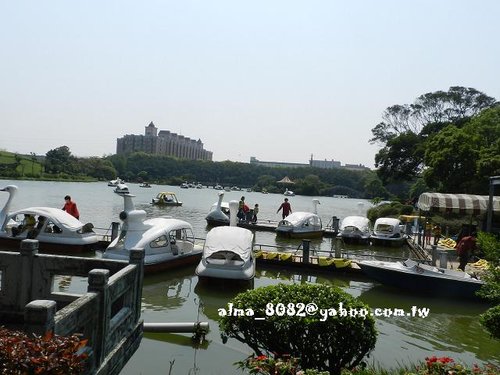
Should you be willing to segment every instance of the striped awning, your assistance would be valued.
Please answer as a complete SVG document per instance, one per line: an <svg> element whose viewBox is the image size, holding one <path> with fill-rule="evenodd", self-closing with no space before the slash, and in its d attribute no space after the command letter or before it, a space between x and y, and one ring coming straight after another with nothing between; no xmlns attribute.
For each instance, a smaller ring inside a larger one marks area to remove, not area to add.
<svg viewBox="0 0 500 375"><path fill-rule="evenodd" d="M419 198L417 205L418 208L424 211L437 211L458 213L465 214L475 214L475 215L487 213L489 201L489 196L462 194L427 193L422 193ZM500 212L500 197L494 195L493 200L493 211Z"/></svg>

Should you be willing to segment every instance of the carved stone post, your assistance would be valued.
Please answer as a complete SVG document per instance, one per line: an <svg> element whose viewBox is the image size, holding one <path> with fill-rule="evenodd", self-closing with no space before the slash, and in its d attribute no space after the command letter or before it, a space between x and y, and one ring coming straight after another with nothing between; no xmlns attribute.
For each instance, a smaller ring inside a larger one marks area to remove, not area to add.
<svg viewBox="0 0 500 375"><path fill-rule="evenodd" d="M42 336L49 331L54 331L55 323L55 316L57 307L55 301L49 300L37 300L29 302L25 307L24 320L24 332L31 333Z"/></svg>
<svg viewBox="0 0 500 375"><path fill-rule="evenodd" d="M109 323L111 311L111 305L109 299L108 282L110 270L105 269L92 269L88 275L88 292L93 292L98 294L99 307L97 312L98 316L97 327L97 332L95 336L95 353L96 363L101 364L106 356L105 349L106 339L109 329Z"/></svg>

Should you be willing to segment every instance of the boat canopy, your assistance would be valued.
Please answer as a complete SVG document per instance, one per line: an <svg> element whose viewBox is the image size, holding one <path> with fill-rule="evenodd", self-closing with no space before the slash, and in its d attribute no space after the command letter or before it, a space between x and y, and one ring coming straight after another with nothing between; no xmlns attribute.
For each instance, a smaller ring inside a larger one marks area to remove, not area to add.
<svg viewBox="0 0 500 375"><path fill-rule="evenodd" d="M57 225L65 228L72 231L75 231L83 227L83 223L66 212L62 210L57 208L47 207L33 207L22 209L14 212L8 213L10 218L14 217L18 215L29 214L35 216L43 216L52 221Z"/></svg>
<svg viewBox="0 0 500 375"><path fill-rule="evenodd" d="M309 212L294 212L285 218L283 221L287 221L289 223L294 226L299 226L306 222L313 220L311 221L313 221L315 225L321 225L321 221L317 215Z"/></svg>
<svg viewBox="0 0 500 375"><path fill-rule="evenodd" d="M489 202L489 196L461 194L430 193L426 192L421 194L417 203L417 207L423 211L435 211L450 212L464 214L473 214L477 215L487 213ZM493 211L500 212L500 197L493 196Z"/></svg>
<svg viewBox="0 0 500 375"><path fill-rule="evenodd" d="M238 227L215 227L209 231L206 237L205 244L203 251L203 255L206 259L211 255L219 251L230 251L236 253L245 261L249 258L252 252L254 235L250 230Z"/></svg>

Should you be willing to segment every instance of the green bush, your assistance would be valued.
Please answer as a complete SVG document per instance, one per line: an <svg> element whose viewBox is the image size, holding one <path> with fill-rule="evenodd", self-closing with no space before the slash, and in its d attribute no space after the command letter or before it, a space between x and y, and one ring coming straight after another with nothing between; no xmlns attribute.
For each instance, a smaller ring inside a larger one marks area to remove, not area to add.
<svg viewBox="0 0 500 375"><path fill-rule="evenodd" d="M258 356L272 353L278 357L286 354L301 359L301 367L328 371L332 374L339 374L342 368L352 368L361 362L374 348L377 334L373 317L369 316L370 307L336 287L311 284L280 284L252 290L239 294L228 303L227 309L220 309L219 313L222 317L219 323L223 341L230 337L247 344ZM366 316L355 316L354 312L365 312ZM256 321L256 317L266 319Z"/></svg>

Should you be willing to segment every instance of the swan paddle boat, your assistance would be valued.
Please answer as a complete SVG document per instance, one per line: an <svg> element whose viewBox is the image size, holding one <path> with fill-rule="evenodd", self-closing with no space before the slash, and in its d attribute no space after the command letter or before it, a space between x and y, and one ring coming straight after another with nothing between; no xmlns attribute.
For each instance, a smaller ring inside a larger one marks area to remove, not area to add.
<svg viewBox="0 0 500 375"><path fill-rule="evenodd" d="M123 223L118 237L114 239L102 254L102 258L124 260L128 261L130 256L130 250L136 248L144 249L145 254L144 265L144 273L149 274L185 265L196 264L201 257L202 247L195 244L195 238L191 224L179 219L161 217L157 218L146 219L146 211L135 209L131 194L120 194L124 200L124 209L119 216Z"/></svg>
<svg viewBox="0 0 500 375"><path fill-rule="evenodd" d="M111 179L108 183L108 186L115 187L119 185L120 184L124 184L124 181L118 177L116 178L118 179L112 180Z"/></svg>
<svg viewBox="0 0 500 375"><path fill-rule="evenodd" d="M373 228L373 232L370 237L370 241L371 241L373 245L390 246L402 246L406 240L407 236L404 231L405 226L401 222L399 219L393 218L383 218L383 217L376 220Z"/></svg>
<svg viewBox="0 0 500 375"><path fill-rule="evenodd" d="M223 202L224 192L220 191L218 194L219 197L217 202L212 205L206 217L207 225L214 226L229 225L230 219L229 205L228 202Z"/></svg>
<svg viewBox="0 0 500 375"><path fill-rule="evenodd" d="M238 201L231 201L229 204L232 218L230 226L219 226L211 229L207 234L203 250L203 255L195 271L200 280L213 279L225 280L252 281L255 275L256 262L253 252L253 247L254 235L252 231L242 228L236 226L236 214L238 207Z"/></svg>
<svg viewBox="0 0 500 375"><path fill-rule="evenodd" d="M100 239L93 230L93 225L90 223L85 224L61 209L49 207L34 207L26 208L10 212L10 208L12 201L18 190L18 186L10 185L0 190L0 191L9 192L9 196L4 206L0 212L0 249L11 250L19 250L21 241L25 239L35 239L39 241L39 252L52 253L72 254L90 251L96 247ZM28 224L24 219L29 217L32 221Z"/></svg>
<svg viewBox="0 0 500 375"><path fill-rule="evenodd" d="M356 243L365 244L369 243L371 234L372 234L372 229L370 221L368 218L361 216L347 216L342 220L339 228L339 232L338 237L343 240L347 243Z"/></svg>
<svg viewBox="0 0 500 375"><path fill-rule="evenodd" d="M323 236L324 232L321 219L317 214L317 205L320 204L318 199L313 199L313 213L309 212L294 212L279 222L275 232L279 235L282 235L294 238L314 238Z"/></svg>

